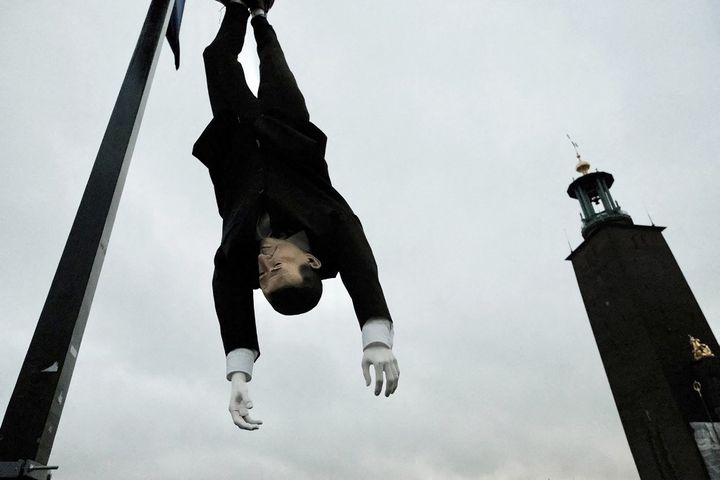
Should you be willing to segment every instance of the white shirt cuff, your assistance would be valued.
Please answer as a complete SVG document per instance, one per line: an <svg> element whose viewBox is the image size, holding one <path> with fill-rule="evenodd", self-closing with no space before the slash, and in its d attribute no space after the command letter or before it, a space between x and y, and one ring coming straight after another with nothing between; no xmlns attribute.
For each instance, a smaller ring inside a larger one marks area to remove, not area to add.
<svg viewBox="0 0 720 480"><path fill-rule="evenodd" d="M371 318L362 326L362 338L363 350L373 343L381 343L392 349L393 345L394 333L393 323L389 320L384 318Z"/></svg>
<svg viewBox="0 0 720 480"><path fill-rule="evenodd" d="M252 377L254 363L258 356L258 352L254 350L245 348L239 348L231 351L227 354L226 361L226 378L230 380L231 375L236 372L241 372L246 373L249 382Z"/></svg>

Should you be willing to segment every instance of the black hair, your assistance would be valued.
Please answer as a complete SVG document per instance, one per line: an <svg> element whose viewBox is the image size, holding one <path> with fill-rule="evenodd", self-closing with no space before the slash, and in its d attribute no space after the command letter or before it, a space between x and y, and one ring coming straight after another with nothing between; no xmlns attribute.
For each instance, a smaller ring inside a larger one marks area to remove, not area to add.
<svg viewBox="0 0 720 480"><path fill-rule="evenodd" d="M302 279L300 284L284 287L273 292L266 297L273 308L279 313L286 315L296 315L308 312L314 308L318 303L322 295L322 282L319 273L308 264L303 264L299 268Z"/></svg>

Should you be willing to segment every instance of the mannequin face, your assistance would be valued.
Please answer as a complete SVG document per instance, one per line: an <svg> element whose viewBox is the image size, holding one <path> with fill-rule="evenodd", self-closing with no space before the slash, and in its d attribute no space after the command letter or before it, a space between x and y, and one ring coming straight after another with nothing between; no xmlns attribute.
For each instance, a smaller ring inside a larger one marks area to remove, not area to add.
<svg viewBox="0 0 720 480"><path fill-rule="evenodd" d="M289 241L272 238L267 238L262 240L258 257L259 285L264 295L268 295L282 288L300 285L302 281L300 270L301 265L308 264L314 269L319 269L321 265L320 261L311 254L304 251Z"/></svg>

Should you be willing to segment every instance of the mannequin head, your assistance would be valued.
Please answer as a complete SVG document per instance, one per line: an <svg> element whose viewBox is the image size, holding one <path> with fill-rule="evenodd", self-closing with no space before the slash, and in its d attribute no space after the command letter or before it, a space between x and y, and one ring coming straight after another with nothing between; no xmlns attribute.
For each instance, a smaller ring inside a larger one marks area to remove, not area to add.
<svg viewBox="0 0 720 480"><path fill-rule="evenodd" d="M260 289L273 308L280 313L286 315L295 315L307 312L316 306L322 294L322 283L318 271L321 266L320 260L310 253L303 250L287 240L267 238L262 241L258 259L259 281Z"/></svg>

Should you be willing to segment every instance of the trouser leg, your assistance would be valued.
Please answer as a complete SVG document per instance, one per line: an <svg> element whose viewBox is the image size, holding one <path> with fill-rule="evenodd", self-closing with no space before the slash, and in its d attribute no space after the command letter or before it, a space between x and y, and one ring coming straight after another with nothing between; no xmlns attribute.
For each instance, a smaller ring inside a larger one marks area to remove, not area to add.
<svg viewBox="0 0 720 480"><path fill-rule="evenodd" d="M258 100L253 94L247 84L243 69L237 58L243 47L249 13L245 7L232 2L226 9L225 15L215 38L203 53L208 90L213 115L217 117L224 114L253 117L257 115L259 109Z"/></svg>
<svg viewBox="0 0 720 480"><path fill-rule="evenodd" d="M309 116L304 98L288 65L274 30L265 17L257 16L252 20L260 64L260 83L258 91L258 97L262 111L271 114L280 116L293 122L301 123L309 121Z"/></svg>

